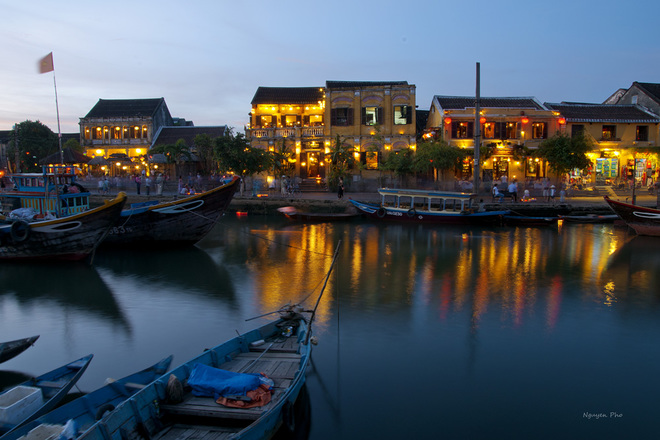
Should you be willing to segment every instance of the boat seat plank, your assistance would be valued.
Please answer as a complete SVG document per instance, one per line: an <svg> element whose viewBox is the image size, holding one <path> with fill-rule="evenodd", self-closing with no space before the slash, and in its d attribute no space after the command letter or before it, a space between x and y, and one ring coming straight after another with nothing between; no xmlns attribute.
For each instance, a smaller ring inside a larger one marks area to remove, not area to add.
<svg viewBox="0 0 660 440"><path fill-rule="evenodd" d="M232 437L239 430L235 428L225 427L216 427L202 426L204 427L186 426L174 425L153 439L156 440L224 440Z"/></svg>

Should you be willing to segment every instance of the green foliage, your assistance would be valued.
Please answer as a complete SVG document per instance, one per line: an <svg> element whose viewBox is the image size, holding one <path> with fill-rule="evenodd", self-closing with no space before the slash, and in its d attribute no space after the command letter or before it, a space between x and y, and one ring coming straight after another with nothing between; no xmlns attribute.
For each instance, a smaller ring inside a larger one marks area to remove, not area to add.
<svg viewBox="0 0 660 440"><path fill-rule="evenodd" d="M276 176L287 175L291 174L295 167L295 152L287 148L284 138L281 143L275 150L272 154L273 167L273 171Z"/></svg>
<svg viewBox="0 0 660 440"><path fill-rule="evenodd" d="M183 161L192 158L190 150L186 144L184 139L178 139L175 144L163 144L155 146L150 149L150 154L164 154L167 158L168 163L182 163Z"/></svg>
<svg viewBox="0 0 660 440"><path fill-rule="evenodd" d="M572 137L566 135L558 134L542 142L534 155L547 160L550 167L553 171L560 175L568 172L573 169L585 170L590 164L590 160L586 157L586 153L593 148L593 142L584 131L581 135Z"/></svg>
<svg viewBox="0 0 660 440"><path fill-rule="evenodd" d="M250 146L249 142L242 133L234 134L230 128L225 136L222 136L215 139L214 152L215 159L218 160L221 171L228 171L243 177L266 171L272 167L273 163L273 155L267 151L260 148L254 148Z"/></svg>
<svg viewBox="0 0 660 440"><path fill-rule="evenodd" d="M57 135L45 125L38 121L35 122L27 120L16 125L15 129L11 133L10 144L7 151L10 161L15 162L17 157L19 169L23 172L37 172L42 171L38 161L59 150L59 143Z"/></svg>
<svg viewBox="0 0 660 440"><path fill-rule="evenodd" d="M195 146L197 154L199 158L203 174L210 174L215 169L214 150L214 141L208 134L202 133L194 137L193 142Z"/></svg>
<svg viewBox="0 0 660 440"><path fill-rule="evenodd" d="M439 171L444 177L444 173L448 171L454 171L461 166L461 162L467 155L467 151L450 145L443 141L431 141L418 144L417 151L414 162L414 168L416 172L427 173L433 169Z"/></svg>
<svg viewBox="0 0 660 440"><path fill-rule="evenodd" d="M334 145L331 148L327 158L326 159L329 163L329 171L328 182L333 188L337 185L340 177L345 178L349 175L349 170L355 166L356 162L354 156L354 150L341 139L337 134Z"/></svg>
<svg viewBox="0 0 660 440"><path fill-rule="evenodd" d="M80 145L80 143L78 139L71 138L66 141L63 145L63 149L67 149L68 148L74 151L80 152L84 152L84 148Z"/></svg>
<svg viewBox="0 0 660 440"><path fill-rule="evenodd" d="M398 151L394 151L387 155L387 156L383 162L381 168L384 170L393 172L398 179L402 182L408 176L414 174L415 170L415 156L414 151L408 148Z"/></svg>

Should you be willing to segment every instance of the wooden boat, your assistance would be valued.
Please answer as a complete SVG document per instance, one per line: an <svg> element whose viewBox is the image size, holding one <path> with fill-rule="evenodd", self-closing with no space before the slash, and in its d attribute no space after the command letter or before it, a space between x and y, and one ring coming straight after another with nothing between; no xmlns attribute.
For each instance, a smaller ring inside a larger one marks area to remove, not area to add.
<svg viewBox="0 0 660 440"><path fill-rule="evenodd" d="M631 228L639 235L652 236L660 236L660 210L652 208L635 205L613 200L606 196L603 197L613 211Z"/></svg>
<svg viewBox="0 0 660 440"><path fill-rule="evenodd" d="M29 223L23 220L13 220L0 215L0 260L81 260L92 256L100 242L104 239L110 228L116 224L126 200L126 193L119 193L114 200L106 202L103 206L76 214L51 220L42 220Z"/></svg>
<svg viewBox="0 0 660 440"><path fill-rule="evenodd" d="M580 223L611 223L620 218L617 214L604 215L602 214L588 214L584 215L560 215L559 218L567 222Z"/></svg>
<svg viewBox="0 0 660 440"><path fill-rule="evenodd" d="M61 217L77 214L89 210L89 191L77 182L74 166L48 165L43 167L43 173L17 173L8 175L14 187L0 194L4 207L4 211L22 208L32 210L38 218Z"/></svg>
<svg viewBox="0 0 660 440"><path fill-rule="evenodd" d="M359 202L351 199L350 202L363 213L373 219L428 224L475 224L479 225L488 224L501 224L502 216L510 212L506 210L486 211L478 211L475 201L478 194L452 192L403 189L392 189L382 188L378 190L381 197L380 205Z"/></svg>
<svg viewBox="0 0 660 440"><path fill-rule="evenodd" d="M210 349L164 375L131 397L79 436L76 440L103 440L125 438L147 438L151 440L234 439L266 439L274 435L280 427L294 428L293 406L306 380L305 373L310 360L311 348L311 328L317 308L338 254L339 244L314 309L305 311L297 305L286 306L276 312L279 318ZM257 318L272 314L268 313Z"/></svg>
<svg viewBox="0 0 660 440"><path fill-rule="evenodd" d="M16 356L21 353L34 344L34 342L39 338L39 334L31 337L10 341L0 343L0 363L4 362Z"/></svg>
<svg viewBox="0 0 660 440"><path fill-rule="evenodd" d="M0 422L0 434L4 436L8 432L19 427L52 410L65 396L80 378L87 368L93 356L91 354L37 377L24 382L0 394L0 408L4 408Z"/></svg>
<svg viewBox="0 0 660 440"><path fill-rule="evenodd" d="M76 430L83 432L89 428L107 412L112 410L125 400L169 370L172 359L172 355L147 368L118 380L109 379L106 385L90 393L69 402L35 419L28 423L14 429L2 436L2 440L15 440L25 435L36 436L41 432L46 438L46 433L59 435L69 420L73 421Z"/></svg>
<svg viewBox="0 0 660 440"><path fill-rule="evenodd" d="M503 224L509 226L547 226L557 224L559 217L528 216L515 214L505 214L503 217Z"/></svg>
<svg viewBox="0 0 660 440"><path fill-rule="evenodd" d="M212 228L225 211L238 187L240 179L235 176L230 182L211 190L166 203L161 203L154 201L132 204L129 209L124 210L104 241L102 245L129 247L146 245L164 247L182 246L194 244L203 238Z"/></svg>
<svg viewBox="0 0 660 440"><path fill-rule="evenodd" d="M289 220L303 222L326 222L343 221L355 219L360 215L357 211L355 212L327 213L305 212L298 211L295 207L291 206L278 208L278 211L284 214Z"/></svg>

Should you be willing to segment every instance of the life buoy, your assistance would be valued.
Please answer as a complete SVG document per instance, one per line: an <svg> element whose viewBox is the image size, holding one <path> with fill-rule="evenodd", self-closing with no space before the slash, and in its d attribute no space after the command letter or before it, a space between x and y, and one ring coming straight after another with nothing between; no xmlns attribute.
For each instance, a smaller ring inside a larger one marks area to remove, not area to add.
<svg viewBox="0 0 660 440"><path fill-rule="evenodd" d="M102 419L105 414L114 410L115 409L114 405L110 404L106 404L99 407L99 408L95 414L95 418L97 421Z"/></svg>
<svg viewBox="0 0 660 440"><path fill-rule="evenodd" d="M416 210L414 208L410 208L407 212L408 217L411 218L415 216L416 214Z"/></svg>
<svg viewBox="0 0 660 440"><path fill-rule="evenodd" d="M13 222L10 228L10 237L14 243L19 243L25 241L29 237L30 233L30 225L26 222L22 220L18 220Z"/></svg>
<svg viewBox="0 0 660 440"><path fill-rule="evenodd" d="M385 209L381 207L376 211L376 215L380 218L384 218L386 214L386 210Z"/></svg>

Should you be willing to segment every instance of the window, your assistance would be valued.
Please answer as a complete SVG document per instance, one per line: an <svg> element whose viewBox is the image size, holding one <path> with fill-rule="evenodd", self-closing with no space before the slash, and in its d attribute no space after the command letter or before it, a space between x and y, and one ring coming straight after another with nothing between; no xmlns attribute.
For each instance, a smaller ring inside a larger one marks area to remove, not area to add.
<svg viewBox="0 0 660 440"><path fill-rule="evenodd" d="M139 126L131 126L130 129L129 133L129 137L132 139L139 139L141 134L141 131Z"/></svg>
<svg viewBox="0 0 660 440"><path fill-rule="evenodd" d="M474 137L474 122L451 122L452 134L451 138L458 139L468 139Z"/></svg>
<svg viewBox="0 0 660 440"><path fill-rule="evenodd" d="M538 122L536 123L532 123L532 138L535 139L543 139L547 138L547 134L546 123L542 122Z"/></svg>
<svg viewBox="0 0 660 440"><path fill-rule="evenodd" d="M494 127L495 125L496 124L489 122L483 124L483 131L482 129L484 139L494 139L495 133Z"/></svg>
<svg viewBox="0 0 660 440"><path fill-rule="evenodd" d="M573 124L571 128L571 137L576 137L581 136L584 131L584 125L580 124Z"/></svg>
<svg viewBox="0 0 660 440"><path fill-rule="evenodd" d="M616 140L616 125L603 125L602 128L602 140Z"/></svg>
<svg viewBox="0 0 660 440"><path fill-rule="evenodd" d="M648 141L649 139L648 135L649 129L648 131L649 126L637 126L636 129L636 141Z"/></svg>
<svg viewBox="0 0 660 440"><path fill-rule="evenodd" d="M323 124L323 115L305 115L303 118L303 125L307 127L312 126L322 126Z"/></svg>
<svg viewBox="0 0 660 440"><path fill-rule="evenodd" d="M258 116L258 126L265 128L273 127L274 125L274 116L272 115L260 115L262 116Z"/></svg>
<svg viewBox="0 0 660 440"><path fill-rule="evenodd" d="M497 139L517 139L517 122L497 122L495 124L494 137Z"/></svg>
<svg viewBox="0 0 660 440"><path fill-rule="evenodd" d="M394 125L404 125L412 123L412 106L402 105L404 106L394 106Z"/></svg>
<svg viewBox="0 0 660 440"><path fill-rule="evenodd" d="M300 126L301 119L301 115L283 115L281 119L282 119L282 123L281 125L285 127L289 127Z"/></svg>
<svg viewBox="0 0 660 440"><path fill-rule="evenodd" d="M362 125L370 126L383 123L382 118L383 120L383 111L382 107L362 107Z"/></svg>
<svg viewBox="0 0 660 440"><path fill-rule="evenodd" d="M331 111L331 125L340 126L348 126L353 125L353 108L332 108Z"/></svg>
<svg viewBox="0 0 660 440"><path fill-rule="evenodd" d="M360 163L366 166L367 169L378 169L378 152L373 151L360 152Z"/></svg>

